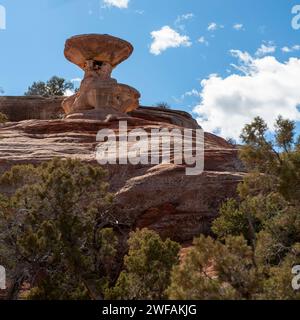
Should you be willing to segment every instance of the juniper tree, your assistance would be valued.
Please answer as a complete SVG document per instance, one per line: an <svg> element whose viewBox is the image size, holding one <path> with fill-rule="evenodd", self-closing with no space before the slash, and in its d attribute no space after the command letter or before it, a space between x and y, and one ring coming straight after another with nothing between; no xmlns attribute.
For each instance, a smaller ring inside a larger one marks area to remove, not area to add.
<svg viewBox="0 0 300 320"><path fill-rule="evenodd" d="M299 140L295 134L295 123L279 117L275 124L275 135L271 139L267 124L260 118L256 118L253 123L246 125L241 136L244 144L240 152L240 156L249 172L238 188L238 198L228 200L221 208L220 215L213 223L212 229L216 237L215 241L204 237L197 240L188 257L180 266L173 271L171 285L168 292L171 298L197 299L227 299L300 299L300 291L294 291L291 284L293 279L292 268L296 265L300 265L300 155ZM206 271L209 266L215 271L211 277Z"/></svg>
<svg viewBox="0 0 300 320"><path fill-rule="evenodd" d="M166 290L170 282L170 274L173 267L179 263L179 244L168 239L163 241L158 234L153 231L143 229L131 233L128 241L129 251L124 260L124 270L120 275L116 284L112 289L107 290L106 297L111 299L142 300L149 299L154 300L158 300L166 298Z"/></svg>
<svg viewBox="0 0 300 320"><path fill-rule="evenodd" d="M71 90L75 89L73 83L62 78L55 76L54 76L46 82L46 83L42 81L35 82L29 87L27 92L25 92L25 96L42 96L46 97L59 96L64 96L67 90Z"/></svg>
<svg viewBox="0 0 300 320"><path fill-rule="evenodd" d="M11 283L10 298L16 298L23 284L28 283L32 289L27 296L33 299L99 299L103 297L103 293L110 281L114 276L118 243L113 228L118 227L116 220L112 216L110 210L112 195L108 193L108 186L106 182L106 173L102 168L82 163L78 160L62 160L56 159L38 166L28 165L15 166L1 177L1 188L7 191L9 195L2 195L0 200L0 264L6 266Z"/></svg>

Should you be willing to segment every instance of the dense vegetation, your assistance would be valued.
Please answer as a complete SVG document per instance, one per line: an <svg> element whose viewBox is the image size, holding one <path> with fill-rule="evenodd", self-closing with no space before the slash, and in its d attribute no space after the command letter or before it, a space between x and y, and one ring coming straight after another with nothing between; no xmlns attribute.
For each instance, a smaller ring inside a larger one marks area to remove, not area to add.
<svg viewBox="0 0 300 320"><path fill-rule="evenodd" d="M179 259L180 245L168 239L163 241L156 232L145 229L129 233L130 226L115 215L112 204L113 196L108 192L105 172L101 168L84 164L76 160L54 160L36 167L29 165L16 166L2 176L0 182L2 190L6 190L6 196L2 195L0 199L0 264L7 266L11 284L9 298L48 299L261 299L300 299L300 292L292 289L292 268L300 262L300 139L295 137L295 123L280 118L276 121L275 136L271 138L266 123L257 117L253 123L246 126L242 134L243 146L239 154L249 173L238 187L238 197L223 204L219 216L212 225L213 237L199 236L183 259Z"/></svg>
<svg viewBox="0 0 300 320"><path fill-rule="evenodd" d="M84 164L77 160L60 160L56 159L36 167L29 165L15 166L1 177L1 187L8 191L15 190L10 196L0 196L0 264L6 266L11 284L9 292L9 299L17 299L25 283L30 288L23 297L31 299L102 299L106 296L118 298L128 297L137 298L162 298L168 285L173 264L177 262L179 245L169 240L163 242L158 235L151 231L145 230L132 233L128 241L129 250L123 262L127 249L124 245L122 228L126 227L126 223L116 219L111 209L112 196L107 190L106 175L103 169Z"/></svg>
<svg viewBox="0 0 300 320"><path fill-rule="evenodd" d="M246 126L241 136L244 143L240 156L249 172L238 189L239 198L229 200L222 206L219 217L213 224L213 229L216 239L202 237L194 241L194 246L181 266L175 268L172 274L172 283L169 289L169 298L182 299L300 299L300 292L292 289L292 268L300 263L300 140L295 138L295 124L280 117L276 123L276 130L274 139L268 140L268 127L262 119L256 118L254 122Z"/></svg>
<svg viewBox="0 0 300 320"><path fill-rule="evenodd" d="M66 81L65 79L55 76L54 76L46 82L41 81L35 82L29 87L27 92L25 92L25 96L40 96L47 97L60 96L64 96L67 90L73 90L74 86L72 82Z"/></svg>

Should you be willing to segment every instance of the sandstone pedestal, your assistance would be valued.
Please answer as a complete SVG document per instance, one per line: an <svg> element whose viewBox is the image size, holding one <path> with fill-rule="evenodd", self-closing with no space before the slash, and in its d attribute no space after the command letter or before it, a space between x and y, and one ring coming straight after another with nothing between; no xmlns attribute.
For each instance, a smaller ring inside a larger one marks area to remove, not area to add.
<svg viewBox="0 0 300 320"><path fill-rule="evenodd" d="M135 89L127 85L121 84L111 77L111 73L116 66L128 58L133 53L133 48L131 44L123 40L107 35L95 35L82 35L73 37L66 41L65 52L65 57L72 62L84 70L85 74L79 90L76 94L68 98L63 101L63 108L69 119L90 119L105 120L109 115L122 116L126 116L126 113L130 112L138 108L139 104L140 93Z"/></svg>

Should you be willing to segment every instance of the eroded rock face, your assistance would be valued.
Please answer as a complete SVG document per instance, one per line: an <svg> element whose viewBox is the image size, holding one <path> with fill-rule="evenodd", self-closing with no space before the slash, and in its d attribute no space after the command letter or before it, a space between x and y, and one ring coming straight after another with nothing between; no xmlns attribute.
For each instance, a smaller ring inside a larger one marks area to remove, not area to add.
<svg viewBox="0 0 300 320"><path fill-rule="evenodd" d="M65 57L70 61L78 66L82 69L85 70L87 60L103 62L109 63L114 69L118 65L124 61L129 58L133 51L133 46L128 42L124 40L105 34L101 35L97 34L88 34L86 35L82 35L74 36L67 40L65 46Z"/></svg>
<svg viewBox="0 0 300 320"><path fill-rule="evenodd" d="M51 97L47 98L36 96L22 96L18 97L2 96L0 99L0 111L8 116L9 120L13 122L19 121L36 119L39 120L50 120L59 118L65 113L61 105L65 97ZM147 107L139 106L139 108L129 112L129 116L146 120L172 124L182 127L193 129L200 128L196 121L187 113L182 111L178 111L170 109L166 109L158 107ZM80 113L77 118L82 119ZM75 114L71 117L76 119Z"/></svg>
<svg viewBox="0 0 300 320"><path fill-rule="evenodd" d="M21 121L31 119L47 120L60 118L59 117L65 113L64 112L61 106L61 104L64 98L62 97L54 97L48 98L37 96L0 96L0 112L6 114L10 121Z"/></svg>
<svg viewBox="0 0 300 320"><path fill-rule="evenodd" d="M139 104L140 93L135 89L129 86L117 83L117 81L111 77L112 72L115 67L131 55L133 48L128 42L108 35L93 35L84 35L72 37L66 41L65 50L65 57L72 62L84 70L85 74L79 90L76 94L64 100L62 106L69 119L93 119L104 120L108 115L125 116L125 114L138 108Z"/></svg>
<svg viewBox="0 0 300 320"><path fill-rule="evenodd" d="M199 129L200 127L196 120L188 113L183 111L180 111L158 107L146 107L140 106L139 108L129 113L129 115L135 118L143 119L145 120L164 123L171 124L184 128L193 129Z"/></svg>
<svg viewBox="0 0 300 320"><path fill-rule="evenodd" d="M244 176L243 169L237 158L237 150L224 140L214 135L206 133L205 138L205 171L199 176L186 176L184 165L111 165L105 166L109 173L109 180L111 191L115 193L115 214L121 218L127 217L133 228L147 227L156 230L163 236L169 236L181 242L189 241L203 232L208 233L210 229L210 223L218 213L219 205L226 199L235 195L237 185ZM99 130L104 128L118 131L118 120L107 121L80 120L64 120L42 121L32 120L2 125L0 131L0 172L4 171L16 164L30 163L37 164L55 157L69 158L68 157L78 158L85 162L99 165L95 160L96 135ZM184 112L178 112L178 117L174 121L175 113L168 110L150 110L147 118L147 109L142 109L143 117L139 118L132 116L128 122L128 130L143 128L148 131L152 128L166 128L170 129L197 126L189 116L184 117ZM181 127L170 122L181 122Z"/></svg>

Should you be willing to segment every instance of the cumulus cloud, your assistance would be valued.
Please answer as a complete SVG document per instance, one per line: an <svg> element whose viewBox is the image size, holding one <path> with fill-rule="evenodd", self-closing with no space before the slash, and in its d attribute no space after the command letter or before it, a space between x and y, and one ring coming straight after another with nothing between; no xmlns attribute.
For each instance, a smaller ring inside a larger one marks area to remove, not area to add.
<svg viewBox="0 0 300 320"><path fill-rule="evenodd" d="M300 49L300 45L295 45L291 47L285 46L281 48L282 52L287 53L291 53L297 51L299 51Z"/></svg>
<svg viewBox="0 0 300 320"><path fill-rule="evenodd" d="M169 26L164 26L159 30L151 32L151 36L153 40L151 45L150 48L150 52L155 55L160 55L161 53L169 48L177 48L182 46L186 47L190 47L192 44L189 37L185 35L182 35L173 29Z"/></svg>
<svg viewBox="0 0 300 320"><path fill-rule="evenodd" d="M107 6L112 7L110 6L116 7L121 9L125 9L128 8L128 7L130 0L103 0L105 6Z"/></svg>
<svg viewBox="0 0 300 320"><path fill-rule="evenodd" d="M256 51L256 56L261 57L267 55L268 55L275 52L276 50L276 46L271 42L265 42L267 43L263 43L260 48Z"/></svg>
<svg viewBox="0 0 300 320"><path fill-rule="evenodd" d="M300 104L300 92L299 88L300 78L300 59L296 58L291 58L285 62L280 62L274 56L256 57L252 57L249 53L236 50L230 51L239 61L241 73L235 73L225 77L213 75L201 82L202 89L199 93L201 102L194 109L199 123L207 131L214 132L226 138L230 137L238 139L242 129L246 123L250 123L256 116L260 116L264 118L271 130L274 130L273 124L276 118L280 115L291 120L300 121L300 111L298 107Z"/></svg>

